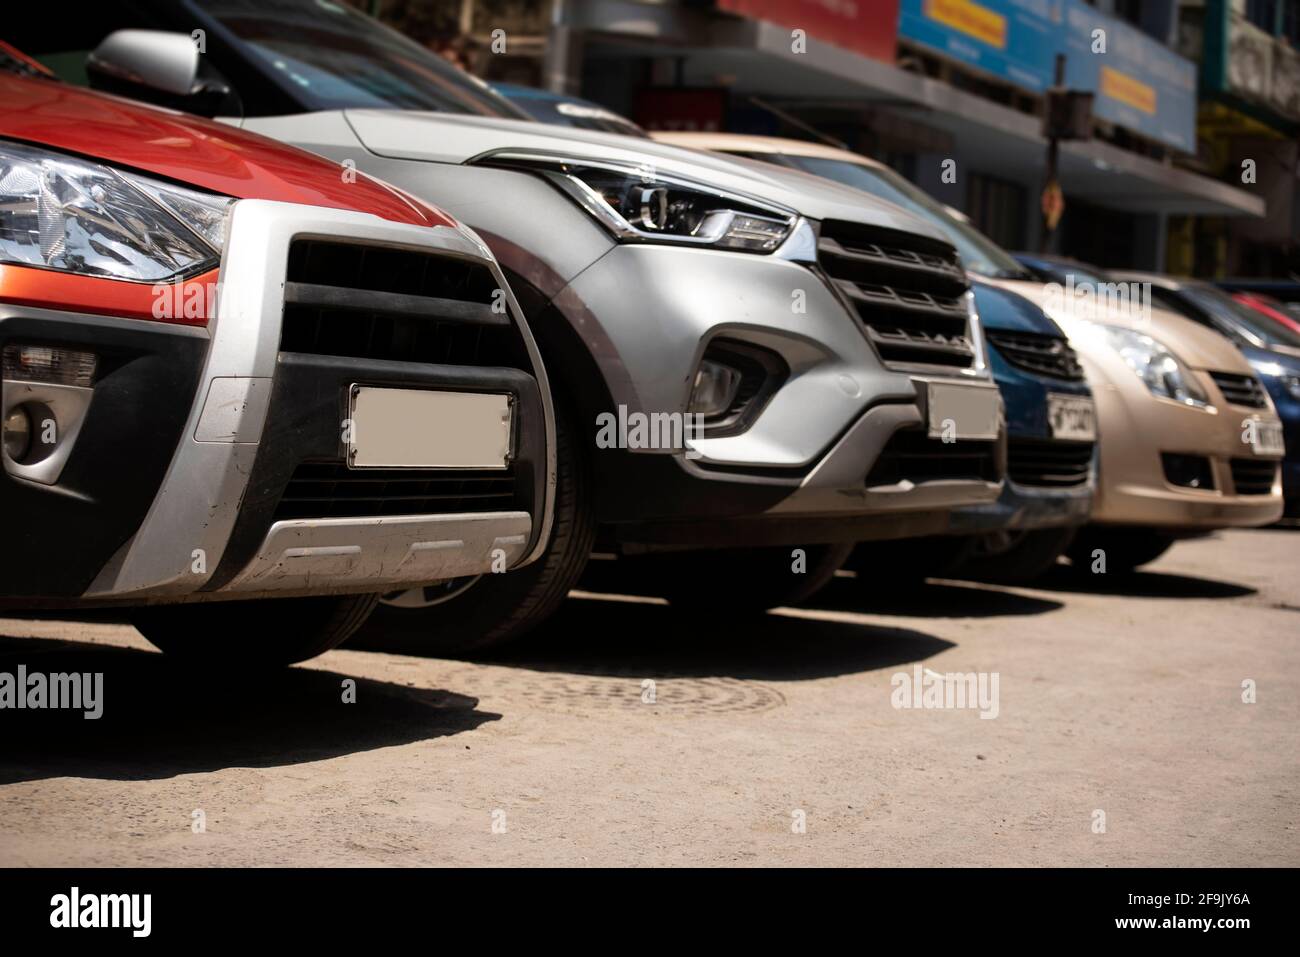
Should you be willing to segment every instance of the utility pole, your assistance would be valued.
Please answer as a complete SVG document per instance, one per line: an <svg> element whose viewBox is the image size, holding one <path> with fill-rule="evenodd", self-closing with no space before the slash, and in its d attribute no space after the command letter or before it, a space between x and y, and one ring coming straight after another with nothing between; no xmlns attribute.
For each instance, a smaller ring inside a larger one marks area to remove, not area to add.
<svg viewBox="0 0 1300 957"><path fill-rule="evenodd" d="M1046 162L1046 179L1041 198L1043 221L1040 243L1040 252L1047 253L1064 209L1064 200L1059 181L1059 146L1061 130L1053 113L1058 110L1058 91L1064 91L1065 77L1065 54L1057 53L1055 59L1055 70L1053 91L1049 91L1046 122L1048 139Z"/></svg>

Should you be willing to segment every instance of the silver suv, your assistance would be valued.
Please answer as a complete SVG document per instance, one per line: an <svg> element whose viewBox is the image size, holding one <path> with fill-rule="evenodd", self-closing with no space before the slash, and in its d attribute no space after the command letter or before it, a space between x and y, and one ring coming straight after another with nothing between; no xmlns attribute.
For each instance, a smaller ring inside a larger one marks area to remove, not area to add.
<svg viewBox="0 0 1300 957"><path fill-rule="evenodd" d="M557 410L557 507L551 540L541 560L517 572L391 595L367 627L391 644L404 636L426 650L465 651L518 636L550 613L577 580L594 546L632 557L628 564L675 602L770 607L800 599L830 578L855 541L929 534L946 526L951 508L996 500L1004 471L1000 398L989 376L968 282L953 246L932 227L889 206L865 204L859 193L798 172L763 168L625 136L538 125L475 80L349 8L286 1L258 11L224 0L156 6L157 31L118 31L89 56L91 80L115 90L226 115L242 111L241 126L311 150L436 202L478 232L500 261L547 362ZM198 55L189 36L194 28L207 30L207 53ZM268 105L276 115L253 115L253 105Z"/></svg>

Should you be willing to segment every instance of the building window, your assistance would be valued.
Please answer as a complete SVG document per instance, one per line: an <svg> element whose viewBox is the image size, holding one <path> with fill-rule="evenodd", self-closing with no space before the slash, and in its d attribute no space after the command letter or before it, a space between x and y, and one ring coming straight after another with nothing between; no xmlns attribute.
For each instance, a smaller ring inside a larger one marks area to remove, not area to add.
<svg viewBox="0 0 1300 957"><path fill-rule="evenodd" d="M1026 190L1018 184L978 173L971 173L968 178L967 210L973 225L1003 248L1016 250L1025 248L1026 232Z"/></svg>

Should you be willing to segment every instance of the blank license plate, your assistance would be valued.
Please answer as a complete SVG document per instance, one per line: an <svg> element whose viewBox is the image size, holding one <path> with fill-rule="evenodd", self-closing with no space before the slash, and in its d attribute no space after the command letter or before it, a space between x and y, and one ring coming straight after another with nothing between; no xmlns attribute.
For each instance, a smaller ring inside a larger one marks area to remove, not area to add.
<svg viewBox="0 0 1300 957"><path fill-rule="evenodd" d="M364 468L506 469L510 457L513 410L509 395L394 389L353 386L350 393L349 467Z"/></svg>
<svg viewBox="0 0 1300 957"><path fill-rule="evenodd" d="M998 389L947 383L926 382L928 397L929 437L942 439L948 437L958 440L997 440L1001 407Z"/></svg>
<svg viewBox="0 0 1300 957"><path fill-rule="evenodd" d="M1280 423L1276 422L1253 419L1254 428L1251 433L1252 440L1251 445L1253 452L1257 455L1273 457L1285 455L1285 446L1282 427Z"/></svg>
<svg viewBox="0 0 1300 957"><path fill-rule="evenodd" d="M1095 441L1097 433L1095 405L1091 399L1073 396L1048 394L1048 415L1053 438L1058 440L1077 441Z"/></svg>

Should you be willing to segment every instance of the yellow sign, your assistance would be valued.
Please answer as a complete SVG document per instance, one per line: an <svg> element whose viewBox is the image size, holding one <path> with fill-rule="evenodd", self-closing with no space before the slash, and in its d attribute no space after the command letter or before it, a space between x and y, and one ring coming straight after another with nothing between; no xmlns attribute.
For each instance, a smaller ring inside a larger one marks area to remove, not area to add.
<svg viewBox="0 0 1300 957"><path fill-rule="evenodd" d="M970 0L926 0L925 11L927 17L1001 50L1006 48L1007 36L1007 23L1005 17Z"/></svg>
<svg viewBox="0 0 1300 957"><path fill-rule="evenodd" d="M1149 115L1155 115L1157 107L1157 93L1152 87L1134 78L1104 65L1101 69L1101 93L1105 96L1134 108Z"/></svg>

